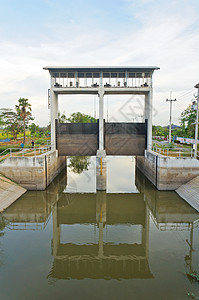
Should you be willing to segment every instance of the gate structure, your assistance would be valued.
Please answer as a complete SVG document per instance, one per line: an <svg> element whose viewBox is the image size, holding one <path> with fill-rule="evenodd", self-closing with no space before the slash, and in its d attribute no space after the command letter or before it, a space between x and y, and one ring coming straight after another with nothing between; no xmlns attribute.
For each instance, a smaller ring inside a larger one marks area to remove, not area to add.
<svg viewBox="0 0 199 300"><path fill-rule="evenodd" d="M154 70L160 69L154 66L148 67L128 67L45 67L44 69L50 71L51 81L51 87L49 91L49 107L51 111L51 147L58 150L59 155L95 155L98 153L98 157L105 157L105 155L143 155L145 149L151 149L152 143L152 77ZM98 123L81 124L58 124L58 96L61 94L97 94L99 97L99 119ZM145 123L104 123L104 95L117 95L115 94L145 95L145 106L144 113Z"/></svg>
<svg viewBox="0 0 199 300"><path fill-rule="evenodd" d="M99 147L99 119L97 123L58 123L56 119L56 149L58 149L60 156L95 156ZM145 150L147 146L147 122L143 123L115 123L104 123L103 129L104 131L103 135L104 137L104 148L106 152L106 155L130 155L143 156Z"/></svg>

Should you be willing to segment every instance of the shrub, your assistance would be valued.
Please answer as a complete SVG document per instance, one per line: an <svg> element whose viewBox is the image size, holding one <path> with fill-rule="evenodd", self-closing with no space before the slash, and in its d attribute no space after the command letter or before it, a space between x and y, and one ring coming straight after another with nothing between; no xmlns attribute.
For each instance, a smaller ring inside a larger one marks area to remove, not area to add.
<svg viewBox="0 0 199 300"><path fill-rule="evenodd" d="M43 138L40 138L36 140L35 143L35 144L39 145L43 145L47 144L47 140Z"/></svg>

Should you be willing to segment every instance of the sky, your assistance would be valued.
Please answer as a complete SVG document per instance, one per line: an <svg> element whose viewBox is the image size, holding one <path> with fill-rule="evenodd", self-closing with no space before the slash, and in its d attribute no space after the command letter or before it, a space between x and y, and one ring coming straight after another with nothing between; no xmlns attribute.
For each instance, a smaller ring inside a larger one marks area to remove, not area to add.
<svg viewBox="0 0 199 300"><path fill-rule="evenodd" d="M169 125L169 104L166 99L171 97L177 101L173 102L172 123L178 124L181 112L191 103L197 91L194 87L199 81L199 0L103 0L99 1L87 0L82 1L54 0L0 0L0 64L1 68L0 77L0 108L14 108L20 97L29 99L35 118L33 122L41 126L48 125L50 118L50 113L47 106L47 91L50 86L50 77L48 71L42 69L46 66L157 66L161 69L154 72L153 83L153 124L158 125ZM139 119L143 105L142 97L116 96L105 96L105 115L108 120L115 120L119 121ZM77 96L59 96L59 110L68 116L72 113L78 111L94 115L98 100L96 96Z"/></svg>

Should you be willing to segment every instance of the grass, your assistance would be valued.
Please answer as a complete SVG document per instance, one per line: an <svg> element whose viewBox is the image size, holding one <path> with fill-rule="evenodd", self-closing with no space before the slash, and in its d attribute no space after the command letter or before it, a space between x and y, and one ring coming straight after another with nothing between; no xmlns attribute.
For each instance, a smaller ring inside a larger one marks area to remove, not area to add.
<svg viewBox="0 0 199 300"><path fill-rule="evenodd" d="M26 144L25 142L24 148L32 148L32 140L34 140L35 146L37 148L44 145L50 144L50 138L45 137L33 138L30 136L28 136L30 132L28 131L27 130L26 139ZM12 138L9 142L0 142L0 154L7 149L12 148L22 149L21 148L21 144L23 140L23 134L20 135L22 135L21 137L19 136L15 142ZM3 139L7 138L6 137L4 134ZM0 140L2 136L0 134ZM3 156L5 154L4 152ZM15 151L14 149L13 152Z"/></svg>

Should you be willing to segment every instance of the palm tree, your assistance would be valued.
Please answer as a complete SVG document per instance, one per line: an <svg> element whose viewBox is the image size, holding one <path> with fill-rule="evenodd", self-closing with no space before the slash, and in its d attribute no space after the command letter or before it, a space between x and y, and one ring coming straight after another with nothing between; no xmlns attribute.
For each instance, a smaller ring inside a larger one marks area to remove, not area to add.
<svg viewBox="0 0 199 300"><path fill-rule="evenodd" d="M19 104L15 106L16 110L18 114L21 118L23 122L23 131L24 133L23 142L25 145L25 133L26 125L27 125L29 121L35 119L32 116L32 112L31 105L32 104L28 103L28 99L24 98L21 98L18 100Z"/></svg>

